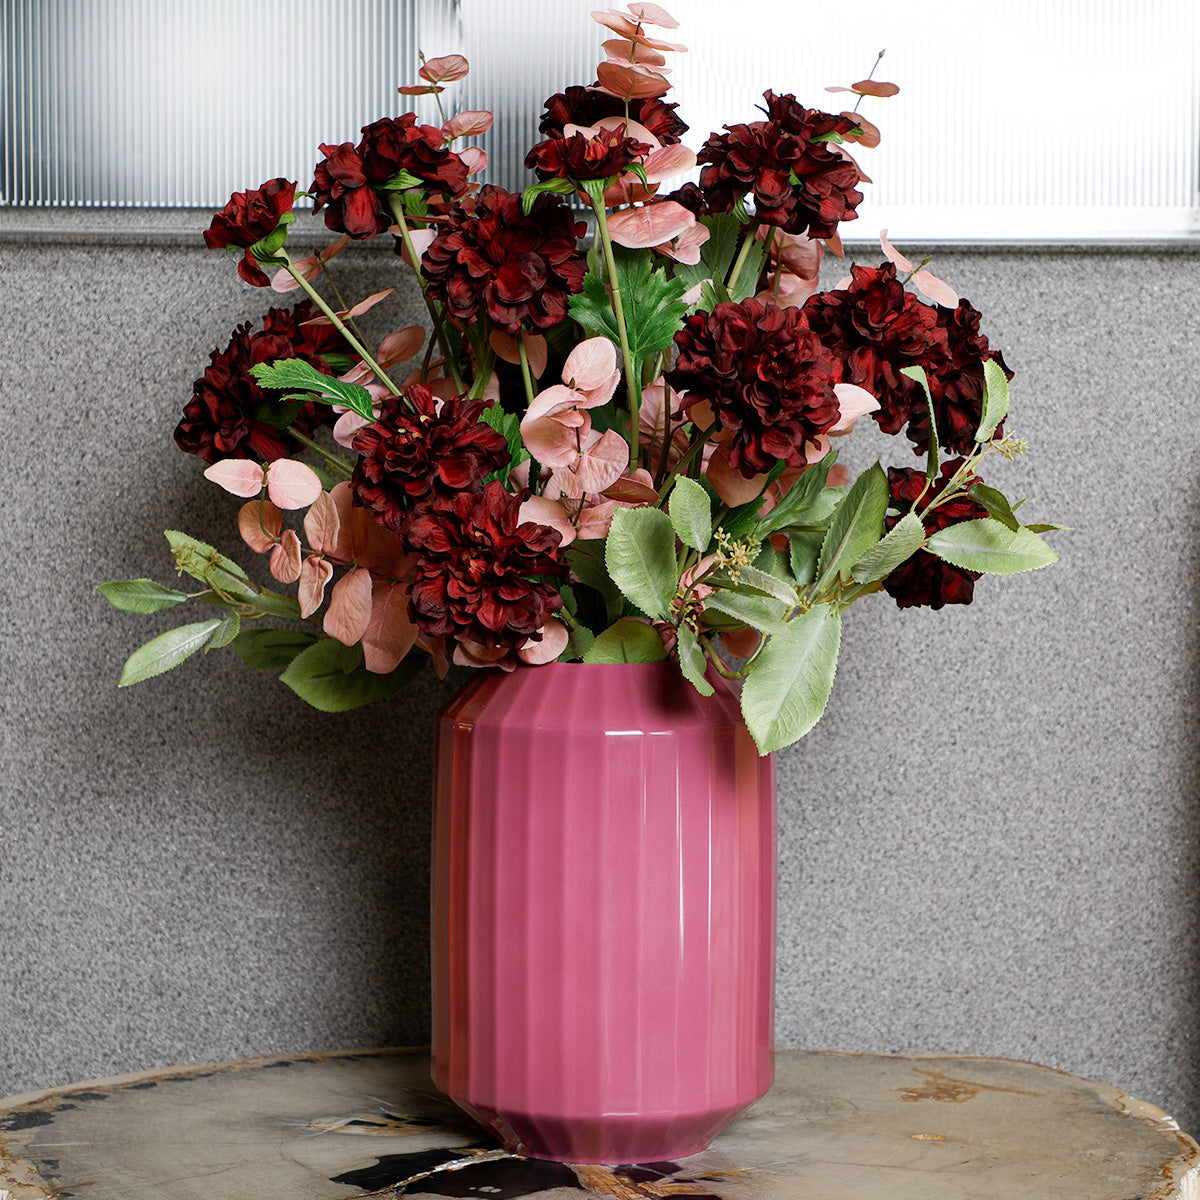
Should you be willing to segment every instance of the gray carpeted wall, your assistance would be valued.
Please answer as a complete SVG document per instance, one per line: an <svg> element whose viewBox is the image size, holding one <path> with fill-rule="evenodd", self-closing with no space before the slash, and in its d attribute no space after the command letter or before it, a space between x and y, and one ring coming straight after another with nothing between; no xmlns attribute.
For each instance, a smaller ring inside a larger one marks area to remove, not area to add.
<svg viewBox="0 0 1200 1200"><path fill-rule="evenodd" d="M778 1042L789 1046L998 1055L1030 1059L1112 1083L1200 1127L1197 1070L1197 559L1200 261L1187 250L942 252L935 266L985 313L985 329L1015 371L1013 431L1030 442L1030 454L987 475L1028 502L1025 513L1076 527L1054 539L1063 561L1047 571L980 583L972 607L900 613L883 597L859 605L848 620L837 687L823 724L780 759ZM172 575L162 529L177 526L236 554L235 502L201 478L199 463L175 451L170 430L210 349L267 305L242 285L222 255L140 234L155 215L108 214L109 242L81 242L78 216L63 213L40 242L13 231L1 245L0 391L3 398L3 756L0 762L0 1095L153 1066L278 1052L422 1042L428 1035L427 887L431 733L434 710L456 682L427 675L407 695L346 716L321 716L228 652L193 661L169 676L118 692L115 681L127 653L180 615L140 618L112 611L92 589L103 579ZM365 251L348 255L341 282L359 296L393 282L394 259ZM418 315L411 292L382 318L394 327ZM842 444L850 462L864 466L875 443Z"/></svg>

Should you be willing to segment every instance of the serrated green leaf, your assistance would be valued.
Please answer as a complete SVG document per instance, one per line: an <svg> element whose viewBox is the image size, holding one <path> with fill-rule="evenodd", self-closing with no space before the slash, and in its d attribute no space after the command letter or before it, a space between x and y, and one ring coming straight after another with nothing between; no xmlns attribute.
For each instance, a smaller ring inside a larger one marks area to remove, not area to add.
<svg viewBox="0 0 1200 1200"><path fill-rule="evenodd" d="M937 475L939 463L939 442L934 405L926 373L923 368L916 366L900 368L900 373L918 382L922 388L925 396L929 420L929 445L927 453L927 465L926 476L928 486L932 484Z"/></svg>
<svg viewBox="0 0 1200 1200"><path fill-rule="evenodd" d="M239 614L234 611L229 611L212 632L204 646L205 654L228 645L236 638L240 631L241 621Z"/></svg>
<svg viewBox="0 0 1200 1200"><path fill-rule="evenodd" d="M741 703L743 717L762 755L780 749L802 738L816 723L823 713L831 691L836 669L841 627L840 615L822 603L789 623L786 635L773 636L759 652L743 685Z"/></svg>
<svg viewBox="0 0 1200 1200"><path fill-rule="evenodd" d="M820 548L825 536L822 530L806 530L789 534L789 559L792 572L799 586L806 586L815 580Z"/></svg>
<svg viewBox="0 0 1200 1200"><path fill-rule="evenodd" d="M683 475L677 477L669 496L668 507L669 516L675 532L684 544L702 553L706 550L712 536L712 524L711 505L708 494L699 483Z"/></svg>
<svg viewBox="0 0 1200 1200"><path fill-rule="evenodd" d="M289 619L300 619L299 605L294 599L269 591L252 582L240 566L207 544L179 531L169 530L164 532L172 551L177 568L215 589L217 594L198 597L203 601L228 607L232 605L246 605L265 613Z"/></svg>
<svg viewBox="0 0 1200 1200"><path fill-rule="evenodd" d="M699 223L709 230L709 238L702 244L700 261L695 264L676 263L673 268L674 276L685 280L689 288L709 280L724 280L732 266L739 242L742 225L732 213L724 213L699 218Z"/></svg>
<svg viewBox="0 0 1200 1200"><path fill-rule="evenodd" d="M1007 527L1014 530L1019 527L1019 523L1007 498L998 490L977 480L967 488L967 495L986 509L991 516L1000 521Z"/></svg>
<svg viewBox="0 0 1200 1200"><path fill-rule="evenodd" d="M371 396L366 388L358 384L342 381L325 374L301 359L293 358L258 364L250 368L251 374L261 386L286 391L297 389L313 393L323 402L344 405L370 422L374 419Z"/></svg>
<svg viewBox="0 0 1200 1200"><path fill-rule="evenodd" d="M520 419L516 414L507 412L498 404L493 403L481 411L480 420L502 434L507 441L509 454L509 463L488 478L497 478L506 483L510 473L514 468L532 457L525 448L520 431Z"/></svg>
<svg viewBox="0 0 1200 1200"><path fill-rule="evenodd" d="M939 558L961 568L989 574L1008 574L1044 567L1058 560L1057 554L1035 533L1023 527L1013 531L992 517L964 521L931 535L925 548Z"/></svg>
<svg viewBox="0 0 1200 1200"><path fill-rule="evenodd" d="M342 712L386 698L408 683L421 670L424 656L409 655L389 674L375 674L365 669L361 645L347 646L333 638L324 638L303 650L292 660L280 676L281 681L314 708L327 713Z"/></svg>
<svg viewBox="0 0 1200 1200"><path fill-rule="evenodd" d="M122 611L143 614L153 613L183 603L189 598L186 593L166 587L149 578L124 581L113 581L98 585L97 589L112 606Z"/></svg>
<svg viewBox="0 0 1200 1200"><path fill-rule="evenodd" d="M159 635L136 650L125 663L118 686L125 687L158 675L176 666L198 651L222 622L216 618L206 621L185 625Z"/></svg>
<svg viewBox="0 0 1200 1200"><path fill-rule="evenodd" d="M668 515L657 509L644 507L635 509L619 508L615 510L606 545L605 560L608 573L621 592L652 619L666 619L678 585L674 530Z"/></svg>
<svg viewBox="0 0 1200 1200"><path fill-rule="evenodd" d="M233 649L249 666L276 674L282 672L301 651L314 644L318 639L315 635L303 632L280 629L254 629L240 632L232 643Z"/></svg>
<svg viewBox="0 0 1200 1200"><path fill-rule="evenodd" d="M696 634L688 624L682 622L677 631L677 646L681 673L696 689L699 694L707 697L714 693L713 685L706 679L707 658Z"/></svg>
<svg viewBox="0 0 1200 1200"><path fill-rule="evenodd" d="M584 656L583 661L590 664L605 664L656 662L665 661L666 655L661 636L651 626L632 618L622 618L598 635Z"/></svg>
<svg viewBox="0 0 1200 1200"><path fill-rule="evenodd" d="M769 597L760 596L731 589L721 589L705 599L705 612L711 610L725 615L764 634L778 634L786 636L788 626L785 618L794 607Z"/></svg>
<svg viewBox="0 0 1200 1200"><path fill-rule="evenodd" d="M822 544L818 565L817 588L823 588L840 573L848 574L861 555L881 539L888 500L888 482L882 469L877 462L856 480L835 511Z"/></svg>
<svg viewBox="0 0 1200 1200"><path fill-rule="evenodd" d="M766 596L794 608L797 603L797 595L794 587L774 575L751 566L745 566L738 571L737 591Z"/></svg>
<svg viewBox="0 0 1200 1200"><path fill-rule="evenodd" d="M863 553L853 565L851 573L854 580L860 583L869 583L882 580L920 549L925 537L924 527L919 517L910 512L905 514L897 523L880 541Z"/></svg>
<svg viewBox="0 0 1200 1200"><path fill-rule="evenodd" d="M995 359L988 358L983 362L985 386L981 419L975 440L980 444L991 440L996 429L1008 413L1010 399L1007 379L1003 370Z"/></svg>
<svg viewBox="0 0 1200 1200"><path fill-rule="evenodd" d="M578 625L570 629L568 647L560 657L559 661L570 661L576 659L584 659L596 640L595 636L587 626Z"/></svg>
<svg viewBox="0 0 1200 1200"><path fill-rule="evenodd" d="M830 451L817 463L809 467L762 520L758 523L755 531L756 537L763 539L794 524L811 524L810 511L827 490L826 486L829 472L837 460L838 451Z"/></svg>

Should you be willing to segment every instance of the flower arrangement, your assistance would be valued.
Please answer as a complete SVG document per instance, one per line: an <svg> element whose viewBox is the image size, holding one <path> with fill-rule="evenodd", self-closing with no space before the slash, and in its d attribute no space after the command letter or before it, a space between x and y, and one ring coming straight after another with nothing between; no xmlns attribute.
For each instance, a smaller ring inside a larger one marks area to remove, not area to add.
<svg viewBox="0 0 1200 1200"><path fill-rule="evenodd" d="M167 532L177 569L202 583L193 595L143 579L100 587L117 608L150 613L197 598L217 608L211 617L161 634L129 657L121 685L158 675L199 650L231 645L250 665L271 670L315 707L336 712L389 695L431 660L512 671L554 661L651 662L672 658L697 691L711 693L713 673L741 680L742 713L763 754L798 740L821 716L834 678L843 610L879 590L902 606L970 603L977 578L1045 566L1057 558L1040 535L1059 526L1020 524L1013 504L980 477L981 460L1025 449L1004 431L1011 374L982 331L975 307L880 238L885 259L820 292L817 273L825 250L841 256L838 225L855 217L865 176L846 146L874 147L880 131L856 110L899 89L871 78L827 91L854 94L855 110L828 114L767 90L761 119L724 126L693 153L669 86L666 55L686 49L662 37L678 24L655 3L592 14L610 34L593 83L549 97L527 164L537 178L522 194L471 181L487 164L481 148L460 144L491 127L491 113L465 110L426 126L412 112L366 125L357 144L322 145L308 194L338 242L297 261L286 250L298 184L279 178L231 198L204 235L208 246L240 250L239 274L251 286L306 293L296 308L270 308L260 328L241 324L196 383L174 434L179 447L206 462L206 477L245 501L236 517L243 540L296 595L260 586L234 561L181 532ZM348 307L321 294L334 258L350 241L388 236L424 292L430 326L399 329L371 353L355 320L389 292ZM923 467L871 467L851 483L830 444L866 415L925 457ZM410 94L440 94L469 70L465 58L425 59ZM285 527L283 513L304 511L299 530ZM699 166L698 180L663 191Z"/></svg>

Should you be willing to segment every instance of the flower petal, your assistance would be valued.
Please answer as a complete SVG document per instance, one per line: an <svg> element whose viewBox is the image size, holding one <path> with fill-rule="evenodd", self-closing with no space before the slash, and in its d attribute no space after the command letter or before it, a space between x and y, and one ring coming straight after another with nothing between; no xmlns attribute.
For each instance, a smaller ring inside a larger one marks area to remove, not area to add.
<svg viewBox="0 0 1200 1200"><path fill-rule="evenodd" d="M239 509L238 520L239 532L247 546L257 553L264 553L272 549L279 539L281 527L281 515L278 508L268 500L251 500Z"/></svg>
<svg viewBox="0 0 1200 1200"><path fill-rule="evenodd" d="M372 588L370 572L363 567L357 567L344 574L332 588L330 604L323 621L324 632L346 645L354 645L362 639L369 625L372 608Z"/></svg>
<svg viewBox="0 0 1200 1200"><path fill-rule="evenodd" d="M531 522L558 530L561 536L560 549L570 544L576 538L576 531L565 506L560 501L547 499L543 496L534 496L522 502L518 512L518 523Z"/></svg>
<svg viewBox="0 0 1200 1200"><path fill-rule="evenodd" d="M303 463L288 459L277 459L268 466L266 484L269 497L280 509L293 509L306 508L313 504L323 489L320 479L312 468Z"/></svg>
<svg viewBox="0 0 1200 1200"><path fill-rule="evenodd" d="M232 494L244 497L249 497L259 495L264 485L264 466L256 461L244 459L223 459L207 467L203 473L206 478L220 486Z"/></svg>

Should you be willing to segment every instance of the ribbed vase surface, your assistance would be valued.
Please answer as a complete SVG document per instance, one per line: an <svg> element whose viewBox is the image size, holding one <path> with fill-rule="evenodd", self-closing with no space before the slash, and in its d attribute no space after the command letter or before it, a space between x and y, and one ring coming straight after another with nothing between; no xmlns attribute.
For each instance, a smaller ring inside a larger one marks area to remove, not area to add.
<svg viewBox="0 0 1200 1200"><path fill-rule="evenodd" d="M759 758L730 691L719 679L715 696L702 699L671 664L551 665L511 672L483 671L447 704L439 718L434 853L434 1072L437 1085L518 1154L570 1162L621 1163L664 1161L698 1151L772 1084L775 883L774 760Z"/></svg>

